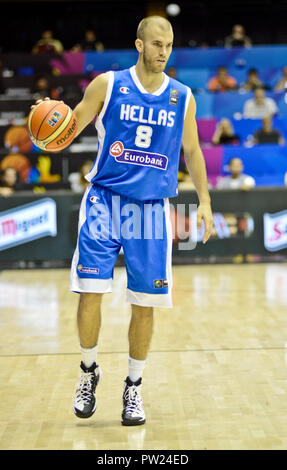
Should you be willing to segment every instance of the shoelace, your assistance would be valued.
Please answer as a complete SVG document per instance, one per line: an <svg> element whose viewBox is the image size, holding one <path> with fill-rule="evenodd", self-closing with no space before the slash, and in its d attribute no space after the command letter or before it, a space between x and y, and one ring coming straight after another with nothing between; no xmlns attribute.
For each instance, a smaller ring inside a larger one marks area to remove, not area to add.
<svg viewBox="0 0 287 470"><path fill-rule="evenodd" d="M135 412L141 413L142 411L142 400L139 394L138 395L137 387L133 385L126 388L124 395L125 407L125 411L130 413Z"/></svg>
<svg viewBox="0 0 287 470"><path fill-rule="evenodd" d="M94 373L82 373L80 378L79 387L76 393L76 401L83 401L84 403L88 403L91 396L94 382Z"/></svg>

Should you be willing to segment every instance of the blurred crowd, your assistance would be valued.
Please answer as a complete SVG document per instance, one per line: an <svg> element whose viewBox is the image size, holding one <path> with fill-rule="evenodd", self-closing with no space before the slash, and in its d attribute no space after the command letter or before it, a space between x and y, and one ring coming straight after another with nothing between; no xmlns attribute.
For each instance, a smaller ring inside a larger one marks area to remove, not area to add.
<svg viewBox="0 0 287 470"><path fill-rule="evenodd" d="M41 37L34 46L32 50L32 54L59 54L65 51L64 47L62 43L59 39L54 39L54 34L52 30L44 30ZM84 38L78 43L73 46L71 50L75 52L88 51L95 51L100 52L104 50L104 44L98 40L95 30L89 29L85 31Z"/></svg>
<svg viewBox="0 0 287 470"><path fill-rule="evenodd" d="M253 67L247 70L245 79L240 84L229 72L227 67L223 65L218 67L216 73L207 81L205 92L212 94L237 93L249 93L242 109L238 109L242 119L256 119L261 121L261 126L244 141L239 133L235 132L231 119L225 117L218 119L214 133L209 144L213 146L244 146L248 147L266 144L285 145L285 139L281 131L274 126L274 117L279 115L278 107L273 97L267 96L268 92L280 92L287 89L287 65L282 68L281 76L273 86L264 82L260 76L260 71ZM55 183L61 183L63 175L53 169L52 161L49 155L38 150L30 140L25 121L17 124L12 118L3 138L2 147L6 153L0 157L0 196L9 197L16 189L23 189L23 185L45 185ZM93 77L88 75L74 85L64 87L51 85L50 75L45 73L31 76L33 83L31 91L31 100L37 100L48 96L53 99L64 100L69 103L69 98L79 101L86 86ZM227 169L229 174L218 178L215 187L219 189L236 189L249 190L256 186L254 178L245 174L242 158L239 154L230 160ZM87 151L86 145L82 160L66 176L66 183L73 192L84 192L87 183L84 176L92 166L98 143L94 140L94 151ZM31 51L33 55L54 54L62 54L65 50L61 41L54 37L53 31L45 30ZM90 51L103 52L106 48L93 29L87 29L82 40L75 44L69 51L73 52ZM237 24L232 27L231 34L225 38L223 42L225 48L243 47L248 48L252 47L252 39L246 35L243 25ZM183 151L182 152L179 170L179 188L193 189L194 187L186 168ZM1 76L5 76L3 65L0 61L0 97L6 92L5 87L1 80ZM177 71L175 67L169 67L166 72L170 77L177 78Z"/></svg>

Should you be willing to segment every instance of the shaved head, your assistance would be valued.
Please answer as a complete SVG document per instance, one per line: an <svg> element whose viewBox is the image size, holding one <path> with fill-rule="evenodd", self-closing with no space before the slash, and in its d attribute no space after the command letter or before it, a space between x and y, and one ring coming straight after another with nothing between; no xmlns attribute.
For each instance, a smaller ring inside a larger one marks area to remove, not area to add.
<svg viewBox="0 0 287 470"><path fill-rule="evenodd" d="M144 18L139 24L137 30L137 38L142 40L143 41L144 41L146 32L146 30L150 28L150 26L155 26L161 29L163 32L172 31L172 26L170 22L166 19L164 17L158 16L151 16Z"/></svg>
<svg viewBox="0 0 287 470"><path fill-rule="evenodd" d="M169 21L163 17L159 16L150 16L145 18L139 23L137 31L137 38L135 41L135 45L139 54L139 61L147 73L159 73L163 72L172 51L173 41L173 32L172 27Z"/></svg>

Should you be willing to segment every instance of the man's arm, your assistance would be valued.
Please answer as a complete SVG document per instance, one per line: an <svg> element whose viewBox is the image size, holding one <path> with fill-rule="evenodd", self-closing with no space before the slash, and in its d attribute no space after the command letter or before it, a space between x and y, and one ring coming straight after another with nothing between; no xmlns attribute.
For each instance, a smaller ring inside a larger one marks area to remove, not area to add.
<svg viewBox="0 0 287 470"><path fill-rule="evenodd" d="M74 138L76 138L82 131L100 112L103 106L105 99L108 81L108 73L104 73L99 75L90 83L86 89L82 100L78 104L75 108L74 111L77 121L77 131ZM36 105L43 101L42 99L36 101ZM50 100L50 98L46 96L45 100ZM32 109L36 106L34 105L30 108Z"/></svg>
<svg viewBox="0 0 287 470"><path fill-rule="evenodd" d="M196 188L199 200L199 205L197 213L197 225L199 229L203 218L205 226L205 231L203 241L205 244L211 234L213 225L213 221L210 198L209 194L205 163L203 155L199 145L197 126L195 118L196 108L196 103L192 94L190 100L185 119L183 133L183 142L184 154L187 168Z"/></svg>
<svg viewBox="0 0 287 470"><path fill-rule="evenodd" d="M84 96L80 103L75 107L74 111L77 121L77 132L75 137L77 137L82 131L100 112L103 106L105 99L108 81L108 73L104 73L97 76L88 86L85 91Z"/></svg>

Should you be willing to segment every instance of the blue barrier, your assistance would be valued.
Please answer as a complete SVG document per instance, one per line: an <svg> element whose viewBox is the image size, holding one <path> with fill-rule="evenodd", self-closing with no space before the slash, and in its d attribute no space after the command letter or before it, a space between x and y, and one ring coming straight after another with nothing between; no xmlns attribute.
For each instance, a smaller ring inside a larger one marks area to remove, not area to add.
<svg viewBox="0 0 287 470"><path fill-rule="evenodd" d="M214 93L204 92L199 94L195 94L195 98L197 105L197 117L215 117L220 118L224 117L233 118L235 113L243 113L244 103L249 99L253 98L253 93L242 93L236 92ZM276 101L280 115L287 116L287 92L267 92L265 95L272 98Z"/></svg>
<svg viewBox="0 0 287 470"><path fill-rule="evenodd" d="M175 67L182 68L216 69L218 66L223 65L229 68L247 69L255 67L256 68L264 68L268 63L268 67L273 68L283 68L287 63L287 45L281 45L279 46L255 46L251 48L235 48L231 49L219 48L199 49L179 48L175 50L175 54L173 62Z"/></svg>
<svg viewBox="0 0 287 470"><path fill-rule="evenodd" d="M243 48L226 49L222 48L198 49L175 49L171 55L167 68L171 66L177 67L178 79L193 89L207 89L208 80L215 74L218 66L223 65L228 66L228 71L240 84L246 80L248 69L254 67L258 69L261 80L272 88L281 76L282 67L287 65L287 46L255 46L249 49ZM253 96L252 94L235 92L210 94L206 91L195 96L197 103L197 117L233 117L234 113L242 112L245 101ZM137 50L113 50L101 52L86 52L84 59L84 73L99 72L109 70L117 70L130 67L136 63L138 56ZM285 93L268 93L277 103L280 115L287 115L287 99L285 102Z"/></svg>
<svg viewBox="0 0 287 470"><path fill-rule="evenodd" d="M200 49L182 48L174 49L169 60L168 66L173 66L177 68L194 69L203 69L216 70L217 66L224 65L233 70L247 70L254 67L260 69L266 68L267 64L270 69L282 69L287 63L287 45L281 45L277 46L255 46L251 48L235 48L231 49L219 48ZM134 65L139 55L135 49L128 50L110 50L102 52L89 52L85 53L84 72L108 70L115 68L125 68Z"/></svg>
<svg viewBox="0 0 287 470"><path fill-rule="evenodd" d="M217 71L215 68L215 70L206 68L202 69L182 68L177 68L177 76L178 80L193 89L199 89L208 90L208 83L210 79L216 75ZM269 68L265 66L264 68L258 69L258 75L263 84L264 85L270 88L270 92L274 88L276 84L280 79L282 75L282 70L277 68ZM248 72L249 68L245 68L240 69L232 68L228 69L228 75L232 76L236 80L238 87L242 86L247 79Z"/></svg>
<svg viewBox="0 0 287 470"><path fill-rule="evenodd" d="M128 68L135 64L137 62L138 54L136 50L110 50L112 51L96 52L89 52L85 53L84 68L84 73L97 72L112 70L116 70Z"/></svg>
<svg viewBox="0 0 287 470"><path fill-rule="evenodd" d="M249 148L242 146L232 147L234 146L224 146L223 151L221 174L228 174L228 164L231 158L240 158L243 162L244 168L244 172L254 177L265 177L275 175L284 175L287 171L287 146L269 145L262 145Z"/></svg>
<svg viewBox="0 0 287 470"><path fill-rule="evenodd" d="M231 122L233 126L235 134L241 136L241 143L247 140L249 136L254 134L254 132L262 127L262 121L257 119L242 119L238 120L233 118L232 117ZM287 143L287 117L274 117L273 122L273 127L275 130L279 130Z"/></svg>

